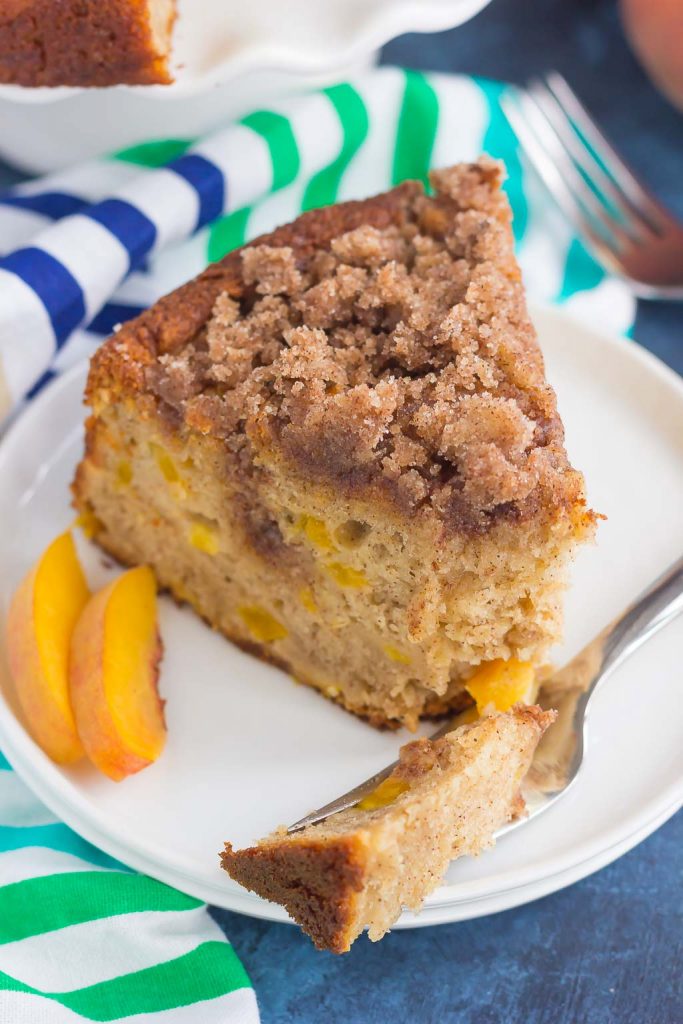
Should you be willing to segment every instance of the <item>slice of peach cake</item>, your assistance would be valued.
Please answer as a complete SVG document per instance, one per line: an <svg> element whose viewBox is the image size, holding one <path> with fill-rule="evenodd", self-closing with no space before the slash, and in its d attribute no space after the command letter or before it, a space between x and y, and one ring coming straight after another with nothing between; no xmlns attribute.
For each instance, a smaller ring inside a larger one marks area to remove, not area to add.
<svg viewBox="0 0 683 1024"><path fill-rule="evenodd" d="M595 516L586 507L583 478L568 462L559 415L525 303L499 163L483 158L432 174L433 195L412 181L376 198L313 211L230 255L120 329L93 358L86 396L92 411L87 423L86 451L74 484L75 502L101 546L127 564L149 563L164 586L237 644L274 663L375 724L415 726L420 717L462 707L471 700L466 686L480 670L525 678L560 635L562 593L574 547L593 534Z"/></svg>

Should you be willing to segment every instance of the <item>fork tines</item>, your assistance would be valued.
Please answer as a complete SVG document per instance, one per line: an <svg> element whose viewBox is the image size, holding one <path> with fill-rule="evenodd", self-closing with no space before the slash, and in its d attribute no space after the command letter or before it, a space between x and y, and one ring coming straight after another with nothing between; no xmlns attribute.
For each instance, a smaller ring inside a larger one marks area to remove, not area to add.
<svg viewBox="0 0 683 1024"><path fill-rule="evenodd" d="M603 134L562 76L555 71L530 82L526 89L512 88L502 97L503 108L529 160L576 231L586 239L600 261L623 276L632 277L629 266L633 253L649 245L660 245L672 226L672 219L638 180Z"/></svg>

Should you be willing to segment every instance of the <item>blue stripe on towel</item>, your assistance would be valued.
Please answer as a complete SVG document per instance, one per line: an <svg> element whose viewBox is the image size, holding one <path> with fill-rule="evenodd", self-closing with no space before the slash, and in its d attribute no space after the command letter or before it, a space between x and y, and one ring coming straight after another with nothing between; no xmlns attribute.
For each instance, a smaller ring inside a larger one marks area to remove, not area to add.
<svg viewBox="0 0 683 1024"><path fill-rule="evenodd" d="M67 216L77 213L87 205L86 201L77 196L65 193L55 192L46 192L33 194L5 194L0 197L0 204L17 208L40 214L53 220L59 220Z"/></svg>
<svg viewBox="0 0 683 1024"><path fill-rule="evenodd" d="M144 311L145 307L116 303L107 303L88 326L88 330L96 334L107 336L112 334L115 327L137 316Z"/></svg>
<svg viewBox="0 0 683 1024"><path fill-rule="evenodd" d="M127 250L129 257L129 270L136 269L155 244L157 233L155 224L134 205L126 201L118 199L108 199L89 209L85 215L105 227Z"/></svg>
<svg viewBox="0 0 683 1024"><path fill-rule="evenodd" d="M28 400L32 399L48 384L57 376L57 372L48 368L41 376L32 387L26 396Z"/></svg>
<svg viewBox="0 0 683 1024"><path fill-rule="evenodd" d="M186 180L197 192L199 199L199 215L195 230L199 229L219 217L225 210L226 184L224 175L220 169L205 157L195 154L187 154L168 165L168 169L173 171Z"/></svg>
<svg viewBox="0 0 683 1024"><path fill-rule="evenodd" d="M38 247L26 247L12 253L0 260L0 267L16 275L32 289L44 305L52 323L58 347L64 343L72 331L80 325L85 316L85 303L82 289L71 273L53 256Z"/></svg>

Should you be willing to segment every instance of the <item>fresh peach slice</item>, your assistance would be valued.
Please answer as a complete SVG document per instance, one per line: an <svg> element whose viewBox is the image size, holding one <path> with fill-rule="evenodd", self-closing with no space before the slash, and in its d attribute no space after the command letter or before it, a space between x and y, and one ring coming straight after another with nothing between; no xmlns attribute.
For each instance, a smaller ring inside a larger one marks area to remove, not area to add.
<svg viewBox="0 0 683 1024"><path fill-rule="evenodd" d="M57 763L71 763L82 757L84 752L78 736L69 698L68 677L69 644L74 626L90 595L71 534L67 531L53 541L20 585L10 604L7 625L7 643L10 668L18 698L30 732L44 751Z"/></svg>
<svg viewBox="0 0 683 1024"><path fill-rule="evenodd" d="M159 697L157 686L162 647L157 625L155 578L150 568L143 566L126 572L91 598L81 614L72 637L69 670L70 694L78 731L88 757L106 775L117 782L156 761L164 747L166 732L162 702Z"/></svg>

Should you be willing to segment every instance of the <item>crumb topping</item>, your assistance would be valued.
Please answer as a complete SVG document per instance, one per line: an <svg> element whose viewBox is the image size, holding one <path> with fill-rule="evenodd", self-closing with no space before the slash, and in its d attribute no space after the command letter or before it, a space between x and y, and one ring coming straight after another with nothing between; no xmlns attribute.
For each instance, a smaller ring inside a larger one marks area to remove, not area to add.
<svg viewBox="0 0 683 1024"><path fill-rule="evenodd" d="M509 207L501 189L502 165L483 159L431 174L434 195L424 195L417 187L406 194L399 222L379 229L368 224L338 235L324 249L256 243L241 250L242 295L220 294L209 322L189 345L159 356L147 370L147 385L194 429L220 436L248 468L255 450L273 447L317 479L355 488L372 486L394 494L411 511L426 506L466 529L484 529L497 516L521 517L539 508L582 500L582 478L568 466L554 394L545 381L542 358L526 310L519 271L513 255Z"/></svg>

